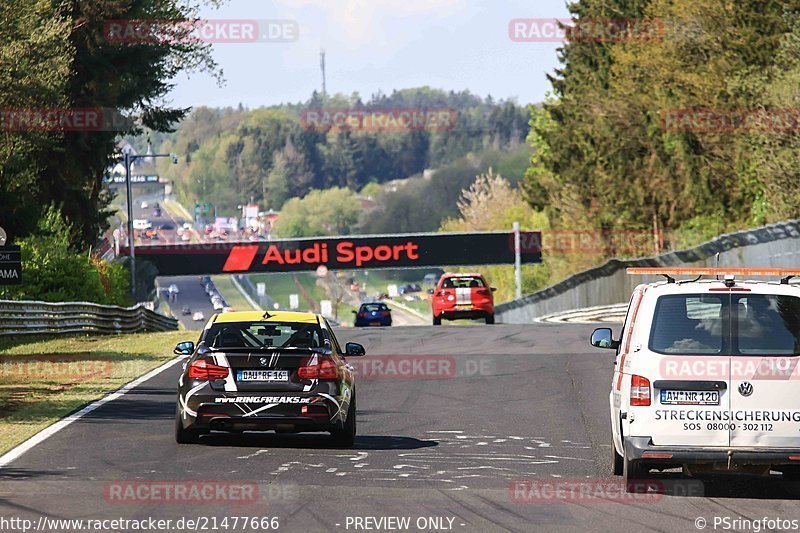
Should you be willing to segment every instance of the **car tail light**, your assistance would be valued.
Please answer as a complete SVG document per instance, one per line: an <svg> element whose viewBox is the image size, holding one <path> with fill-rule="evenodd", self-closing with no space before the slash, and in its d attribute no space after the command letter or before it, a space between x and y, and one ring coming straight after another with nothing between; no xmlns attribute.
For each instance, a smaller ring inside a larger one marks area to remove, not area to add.
<svg viewBox="0 0 800 533"><path fill-rule="evenodd" d="M229 374L229 368L207 363L206 359L199 359L190 364L188 376L193 379L209 379L207 380L223 379L227 378Z"/></svg>
<svg viewBox="0 0 800 533"><path fill-rule="evenodd" d="M488 289L482 288L477 290L477 293L481 295L488 296L489 296L490 292Z"/></svg>
<svg viewBox="0 0 800 533"><path fill-rule="evenodd" d="M651 406L651 394L650 381L642 376L632 375L631 378L630 401L630 406Z"/></svg>
<svg viewBox="0 0 800 533"><path fill-rule="evenodd" d="M379 316L386 317L390 316L390 312L388 311L382 311Z"/></svg>
<svg viewBox="0 0 800 533"><path fill-rule="evenodd" d="M298 368L297 374L300 379L336 380L339 376L338 369L332 360L325 358L315 365L305 365Z"/></svg>

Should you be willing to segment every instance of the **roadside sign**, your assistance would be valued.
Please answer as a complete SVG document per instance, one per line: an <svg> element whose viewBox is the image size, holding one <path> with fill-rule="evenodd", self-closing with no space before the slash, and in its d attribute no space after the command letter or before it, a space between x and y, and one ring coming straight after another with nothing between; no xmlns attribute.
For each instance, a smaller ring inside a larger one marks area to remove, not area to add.
<svg viewBox="0 0 800 533"><path fill-rule="evenodd" d="M0 246L4 246L7 240L7 235L5 231L1 226L0 229Z"/></svg>
<svg viewBox="0 0 800 533"><path fill-rule="evenodd" d="M265 296L266 294L266 284L262 282L260 282L256 284L257 294L259 296Z"/></svg>
<svg viewBox="0 0 800 533"><path fill-rule="evenodd" d="M321 313L324 317L328 318L332 318L333 315L332 310L332 304L331 300L320 300L320 307Z"/></svg>
<svg viewBox="0 0 800 533"><path fill-rule="evenodd" d="M154 264L162 276L219 273L298 272L303 271L315 272L319 276L326 276L328 272L362 270L382 268L437 267L445 265L476 265L515 264L515 233L504 231L492 232L366 235L286 239L272 239L253 242L210 242L199 244L175 244L138 246L136 254ZM542 249L526 246L532 240L528 234L534 234L534 242L541 242L538 232L520 232L522 264L541 263Z"/></svg>
<svg viewBox="0 0 800 533"><path fill-rule="evenodd" d="M299 295L297 294L291 294L289 295L290 303L290 309L299 309Z"/></svg>
<svg viewBox="0 0 800 533"><path fill-rule="evenodd" d="M7 246L0 246L0 285L18 285L22 283L22 275L21 254L20 247L16 245L9 245Z"/></svg>

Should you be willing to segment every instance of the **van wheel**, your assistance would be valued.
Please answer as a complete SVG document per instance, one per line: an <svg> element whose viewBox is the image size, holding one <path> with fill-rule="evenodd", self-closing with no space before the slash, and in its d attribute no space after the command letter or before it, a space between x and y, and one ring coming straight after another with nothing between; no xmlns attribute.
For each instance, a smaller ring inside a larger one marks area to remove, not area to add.
<svg viewBox="0 0 800 533"><path fill-rule="evenodd" d="M647 492L647 484L642 481L647 471L643 466L640 461L633 461L623 458L623 468L622 474L627 493L640 493Z"/></svg>
<svg viewBox="0 0 800 533"><path fill-rule="evenodd" d="M441 324L441 317L434 316L433 319L433 325L436 326L442 325Z"/></svg>
<svg viewBox="0 0 800 533"><path fill-rule="evenodd" d="M612 443L611 447L613 455L612 465L613 475L618 476L623 475L623 466L624 458L617 452L612 439Z"/></svg>

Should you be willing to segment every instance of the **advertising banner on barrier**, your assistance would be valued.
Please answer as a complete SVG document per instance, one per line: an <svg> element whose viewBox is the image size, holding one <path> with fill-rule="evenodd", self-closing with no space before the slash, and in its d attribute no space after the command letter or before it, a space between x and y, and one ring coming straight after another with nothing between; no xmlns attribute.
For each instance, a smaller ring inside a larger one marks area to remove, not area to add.
<svg viewBox="0 0 800 533"><path fill-rule="evenodd" d="M198 274L314 271L321 265L333 270L424 267L428 266L514 264L514 234L510 232L477 232L473 233L410 234L292 239L242 243L228 242L136 246L136 257L153 263L161 275L189 275ZM541 262L540 232L521 232L521 255L523 264ZM127 254L127 250L121 250L121 254Z"/></svg>

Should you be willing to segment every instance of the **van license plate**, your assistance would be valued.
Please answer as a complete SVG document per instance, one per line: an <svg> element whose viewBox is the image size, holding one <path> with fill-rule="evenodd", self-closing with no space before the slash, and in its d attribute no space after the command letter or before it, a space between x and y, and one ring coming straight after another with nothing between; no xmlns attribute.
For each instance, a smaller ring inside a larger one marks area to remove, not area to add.
<svg viewBox="0 0 800 533"><path fill-rule="evenodd" d="M719 391L703 391L681 390L660 390L660 403L666 405L719 405L720 401L719 395Z"/></svg>

